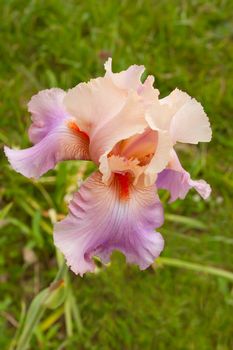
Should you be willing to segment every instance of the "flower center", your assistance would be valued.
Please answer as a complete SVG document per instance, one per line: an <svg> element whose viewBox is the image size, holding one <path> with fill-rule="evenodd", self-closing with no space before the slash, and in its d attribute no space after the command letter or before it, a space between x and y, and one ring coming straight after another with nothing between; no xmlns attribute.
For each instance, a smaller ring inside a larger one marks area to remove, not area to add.
<svg viewBox="0 0 233 350"><path fill-rule="evenodd" d="M131 137L125 140L120 141L114 148L111 153L111 155L117 155L126 159L136 159L139 161L139 165L143 166L148 164L153 156L155 152L157 146L158 138L157 132L150 129L146 129L142 134L138 134Z"/></svg>
<svg viewBox="0 0 233 350"><path fill-rule="evenodd" d="M69 122L68 120L68 125L69 129L70 129L76 134L80 136L89 141L89 137L85 132L80 130L78 126L74 121L70 120Z"/></svg>
<svg viewBox="0 0 233 350"><path fill-rule="evenodd" d="M119 193L120 200L122 200L124 201L129 199L130 197L130 186L132 185L133 179L133 175L128 172L124 173L115 173L114 175L114 179L116 182L117 187L119 191L118 193Z"/></svg>

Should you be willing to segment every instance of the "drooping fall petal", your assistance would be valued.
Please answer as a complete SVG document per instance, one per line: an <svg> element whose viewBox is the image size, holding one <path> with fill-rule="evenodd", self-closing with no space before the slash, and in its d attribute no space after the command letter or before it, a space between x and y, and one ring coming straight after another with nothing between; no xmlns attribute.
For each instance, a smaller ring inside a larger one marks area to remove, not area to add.
<svg viewBox="0 0 233 350"><path fill-rule="evenodd" d="M98 172L92 175L81 187L79 191L75 195L70 205L70 213L66 218L55 226L54 240L56 245L64 254L68 264L75 273L82 275L88 271L93 271L94 265L92 258L95 255L100 257L104 263L108 262L111 254L114 249L119 250L125 255L128 262L136 264L142 269L147 268L161 252L163 248L163 239L160 234L153 230L163 224L163 210L161 204L155 191L155 186L145 187L136 187L129 182L128 174L118 174L113 178L112 183L108 186L103 183L101 179L101 174Z"/></svg>
<svg viewBox="0 0 233 350"><path fill-rule="evenodd" d="M32 97L28 104L28 110L31 114L32 123L29 129L29 137L32 143L37 143L43 139L50 131L64 120L67 115L67 112L64 107L63 100L66 94L64 90L56 88L41 90L40 92Z"/></svg>
<svg viewBox="0 0 233 350"><path fill-rule="evenodd" d="M54 167L57 163L63 160L76 159L89 159L89 139L87 135L80 130L74 119L66 111L62 103L65 93L59 89L44 90L32 98L29 104L29 109L32 113L32 118L33 122L29 131L30 139L36 144L29 148L21 150L16 150L5 147L4 151L12 167L17 171L27 177L38 177Z"/></svg>
<svg viewBox="0 0 233 350"><path fill-rule="evenodd" d="M173 150L171 157L168 167L159 174L158 175L156 183L157 187L159 188L168 190L170 193L170 202L172 202L179 198L184 199L188 192L191 188L195 188L198 193L205 199L207 199L211 193L211 189L208 183L203 180L192 180L189 173L183 169L176 154Z"/></svg>

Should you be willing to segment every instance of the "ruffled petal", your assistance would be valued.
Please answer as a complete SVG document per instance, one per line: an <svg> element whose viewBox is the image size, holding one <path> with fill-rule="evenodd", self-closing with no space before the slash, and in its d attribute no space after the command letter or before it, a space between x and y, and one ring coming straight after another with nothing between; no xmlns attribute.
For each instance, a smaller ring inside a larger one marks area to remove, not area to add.
<svg viewBox="0 0 233 350"><path fill-rule="evenodd" d="M108 122L105 123L104 127L98 129L92 136L90 143L90 153L91 157L97 164L100 163L100 170L103 174L108 171L108 163L107 159L108 155L112 150L115 145L120 141L128 138L134 135L143 133L147 126L144 115L144 108L136 93L131 93L128 97L124 106L118 114Z"/></svg>
<svg viewBox="0 0 233 350"><path fill-rule="evenodd" d="M28 109L31 114L32 124L29 129L29 137L32 143L36 143L40 141L55 127L64 120L67 115L63 102L66 92L61 89L55 88L44 90L33 96L28 104Z"/></svg>
<svg viewBox="0 0 233 350"><path fill-rule="evenodd" d="M113 73L112 70L112 58L109 58L105 64L104 66L106 71L106 76L111 78L114 84L121 89L130 90L135 90L139 89L142 84L140 79L145 69L146 68L142 65L138 66L139 65L134 65L130 66L127 70L122 71L118 73Z"/></svg>
<svg viewBox="0 0 233 350"><path fill-rule="evenodd" d="M143 101L146 106L150 106L153 103L157 102L160 93L158 89L156 89L153 87L154 81L154 77L150 75L150 76L147 77L143 84L141 84L137 90L138 94L142 97Z"/></svg>
<svg viewBox="0 0 233 350"><path fill-rule="evenodd" d="M82 159L86 160L90 159L88 147L89 145L89 140L87 136L79 130L77 126L71 121L55 127L39 142L32 147L21 150L16 150L5 147L4 150L7 157L13 169L27 177L37 178L55 166L59 162L63 160L69 160Z"/></svg>
<svg viewBox="0 0 233 350"><path fill-rule="evenodd" d="M87 83L81 83L68 91L64 99L64 103L67 110L71 115L75 117L77 123L81 129L87 133L90 137L97 129L102 128L105 123L113 118L122 109L125 104L127 97L124 91L115 86L109 77L101 77L94 79Z"/></svg>
<svg viewBox="0 0 233 350"><path fill-rule="evenodd" d="M195 188L202 198L206 199L210 196L211 190L210 185L203 180L195 180L197 181L192 180L189 173L183 169L176 154L173 150L169 164L168 168L164 170L158 175L156 183L157 188L165 189L170 192L170 202L172 202L179 198L184 199L188 192L191 188Z"/></svg>
<svg viewBox="0 0 233 350"><path fill-rule="evenodd" d="M31 99L28 105L29 110L32 115L32 124L29 130L29 135L30 139L35 145L32 147L22 150L16 150L5 147L5 153L12 167L17 171L27 177L33 177L37 178L55 166L59 162L63 160L76 159L80 159L89 160L89 137L85 132L81 131L74 118L70 116L65 107L63 102L66 94L62 89L48 89L40 92Z"/></svg>
<svg viewBox="0 0 233 350"><path fill-rule="evenodd" d="M199 142L209 142L211 138L212 134L208 118L199 102L192 98L186 93L177 89L175 89L171 94L155 103L150 108L146 117L149 124L154 130L164 130L169 132L174 143L179 142L195 144Z"/></svg>
<svg viewBox="0 0 233 350"><path fill-rule="evenodd" d="M199 142L210 142L212 134L210 126L209 120L201 104L191 97L186 93L177 89L175 89L172 93L160 101L161 106L165 109L169 116L170 120L170 132L174 143L178 141L179 142L195 144Z"/></svg>
<svg viewBox="0 0 233 350"><path fill-rule="evenodd" d="M159 227L163 222L163 209L153 186L145 188L141 187L136 187L131 184L127 191L127 177L126 179L116 177L125 175L116 175L113 179L112 183L108 186L103 183L101 179L101 173L95 173L81 186L80 191L75 194L70 206L70 213L64 220L56 224L54 236L55 245L62 251L65 256L67 263L76 274L82 275L88 271L93 271L95 266L92 260L92 256L99 256L103 262L107 263L113 250L119 250L126 256L127 262L137 264L142 269L147 268L161 252L164 244L163 239L160 234L154 231L154 228Z"/></svg>
<svg viewBox="0 0 233 350"><path fill-rule="evenodd" d="M167 165L169 161L170 157L170 153L172 149L172 144L170 136L168 132L164 131L161 131L157 132L157 138L155 154L154 155L150 161L145 171L145 184L146 186L151 185L155 182L158 173L162 171Z"/></svg>

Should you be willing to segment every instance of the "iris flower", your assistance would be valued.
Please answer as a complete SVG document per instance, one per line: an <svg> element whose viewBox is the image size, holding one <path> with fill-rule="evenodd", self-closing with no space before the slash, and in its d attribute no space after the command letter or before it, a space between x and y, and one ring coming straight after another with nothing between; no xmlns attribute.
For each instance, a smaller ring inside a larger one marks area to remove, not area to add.
<svg viewBox="0 0 233 350"><path fill-rule="evenodd" d="M154 77L149 75L143 84L140 77L144 71L144 66L131 65L127 70L117 73L112 72L110 57L105 64L106 75L91 80L87 83L81 83L66 92L60 89L43 90L33 97L27 106L32 117L32 123L29 130L29 137L34 146L23 150L15 150L5 147L5 153L12 167L18 172L29 178L38 178L58 163L65 160L91 160L98 166L98 170L89 177L74 195L69 207L69 214L65 219L55 225L54 242L64 255L69 266L77 274L83 275L85 272L94 270L93 256L97 256L105 263L109 262L112 250L120 250L126 257L127 262L136 264L142 269L146 269L163 250L164 242L160 233L155 231L164 222L163 209L156 189L162 188L170 191L172 201L178 198L184 198L189 189L194 187L204 199L210 195L210 187L204 180L194 181L182 167L174 148L177 142L196 144L200 142L208 142L211 138L211 131L208 119L200 103L184 92L176 89L166 97L159 100L159 91L153 87Z"/></svg>

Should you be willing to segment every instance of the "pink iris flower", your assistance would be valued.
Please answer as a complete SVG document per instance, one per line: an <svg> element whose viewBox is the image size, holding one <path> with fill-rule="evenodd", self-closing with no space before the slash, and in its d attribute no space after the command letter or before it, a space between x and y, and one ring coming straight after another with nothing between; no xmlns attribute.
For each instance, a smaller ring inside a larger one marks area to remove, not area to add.
<svg viewBox="0 0 233 350"><path fill-rule="evenodd" d="M29 130L29 136L33 146L23 150L15 150L5 147L5 152L12 167L17 171L27 177L38 178L62 160L93 160L99 169L89 177L75 194L69 206L69 214L65 219L55 225L54 237L55 245L62 251L70 268L77 274L83 275L85 272L94 270L93 256L97 256L105 263L109 262L112 250L120 250L126 257L127 262L136 264L142 269L147 268L162 251L164 244L162 235L154 230L163 224L163 209L157 193L159 187L170 191L172 201L178 198L184 198L190 188L194 187L204 199L210 195L210 187L204 180L194 181L182 167L173 146L178 142L196 144L201 141L208 142L211 138L211 131L208 119L200 103L185 93L177 89L165 98L159 99L159 91L153 87L154 77L149 75L143 84L140 79L144 70L143 66L134 65L119 73L112 73L111 58L105 64L105 76L90 80L88 83L81 83L66 92L60 89L44 90L33 96L27 107L32 116L32 124Z"/></svg>

